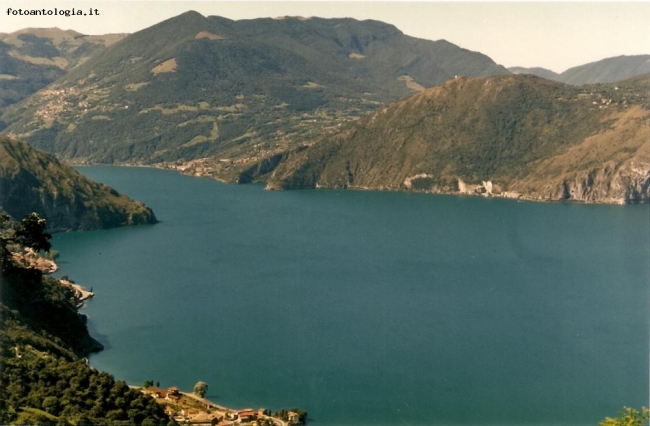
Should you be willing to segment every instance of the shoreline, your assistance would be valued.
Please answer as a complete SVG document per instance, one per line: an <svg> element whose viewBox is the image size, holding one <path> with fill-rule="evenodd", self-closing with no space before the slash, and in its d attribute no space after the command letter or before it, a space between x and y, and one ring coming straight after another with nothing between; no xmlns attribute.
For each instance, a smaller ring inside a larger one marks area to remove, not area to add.
<svg viewBox="0 0 650 426"><path fill-rule="evenodd" d="M621 198L585 199L560 198L509 191L497 192L485 192L475 191L483 185L477 184L466 184L473 189L465 191L457 190L411 190L407 188L391 187L374 187L360 186L338 187L321 186L285 189L269 185L266 181L256 182L265 185L266 191L285 191L311 189L322 190L340 190L406 193L484 198L491 199L505 199L523 202L559 204L564 203L590 205L609 205L613 206L644 205L650 204L650 202L632 200L630 201ZM86 167L101 166L137 168L143 168L174 171L182 175L201 178L208 178L227 185L243 185L247 184L220 178L208 173L191 173L177 165L147 164L122 163L110 164L99 164L71 161L67 159L66 163L72 166Z"/></svg>
<svg viewBox="0 0 650 426"><path fill-rule="evenodd" d="M64 286L71 288L75 292L75 296L77 301L78 308L82 307L87 300L89 300L95 296L94 292L90 291L83 286L67 279L58 278L59 282Z"/></svg>
<svg viewBox="0 0 650 426"><path fill-rule="evenodd" d="M62 286L70 288L74 293L74 299L77 310L81 309L87 301L94 297L94 293L90 291L83 286L68 279L58 278L56 279ZM104 350L104 345L92 336L88 330L87 321L87 315L78 312L78 314L84 323L86 330L86 337L84 341L83 357L88 361L90 354L99 352Z"/></svg>
<svg viewBox="0 0 650 426"><path fill-rule="evenodd" d="M128 385L131 389L139 391L154 398L157 403L166 406L166 412L170 418L181 423L188 422L193 425L211 425L215 418L219 418L219 425L257 424L258 418L272 422L274 426L289 426L291 423L269 415L269 411L261 409L255 410L250 408L238 409L225 406L190 392L179 391L176 387L171 387L167 390L152 386L146 387L135 385ZM183 396L201 406L201 410L192 404L182 404ZM244 414L248 420L241 418ZM247 417L254 413L253 417ZM174 404L177 408L173 408Z"/></svg>
<svg viewBox="0 0 650 426"><path fill-rule="evenodd" d="M190 392L177 391L177 399L168 399L167 395L168 391L151 387L151 392L142 386L128 385L132 389L137 390L147 395L152 396L157 403L165 404L158 400L163 399L171 403L180 401L181 395L205 406L206 412L195 408L184 408L179 411L167 413L170 419L180 422L189 422L194 425L212 425L213 418L217 416L223 419L219 424L227 425L234 424L258 424L252 419L249 423L238 418L244 412L252 412L257 413L254 420L261 419L269 420L274 426L288 426L292 424L283 420L249 408L239 409L228 407L198 396ZM96 294L82 285L66 278L55 278L62 285L73 290L78 310ZM102 351L105 347L88 332L88 341L85 357L87 364L89 355L94 352ZM50 274L58 270L58 265L53 261L46 261L53 266L50 270L44 272ZM86 315L80 314L84 319Z"/></svg>
<svg viewBox="0 0 650 426"><path fill-rule="evenodd" d="M218 424L258 424L253 421L243 423L239 417L243 412L256 412L255 419L261 418L269 421L275 426L289 426L288 422L251 409L236 409L219 404L191 393L176 390L178 397L175 401L178 402L182 396L189 398L197 403L205 406L206 412L196 409L184 408L179 411L167 413L170 419L180 422L190 422L195 425L211 425L215 415L223 419L228 419L225 423L221 422ZM77 309L83 307L86 302L94 297L95 293L65 276L65 278L55 278L61 285L73 291ZM22 255L20 259L28 262L45 274L50 275L58 270L58 265L52 260L45 259L32 251ZM85 357L87 364L90 353L102 351L105 347L88 332L87 335L88 341L86 344ZM154 391L149 392L143 386L129 385L130 388L151 396L160 404L163 394L159 392L157 397ZM167 391L160 390L165 396L166 401L173 402L175 400L167 398ZM80 314L85 321L86 315Z"/></svg>

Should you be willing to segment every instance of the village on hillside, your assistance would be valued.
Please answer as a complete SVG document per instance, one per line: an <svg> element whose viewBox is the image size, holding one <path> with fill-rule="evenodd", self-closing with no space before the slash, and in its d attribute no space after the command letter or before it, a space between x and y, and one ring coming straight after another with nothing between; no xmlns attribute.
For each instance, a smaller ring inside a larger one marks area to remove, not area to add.
<svg viewBox="0 0 650 426"><path fill-rule="evenodd" d="M182 392L176 386L165 389L153 386L135 387L145 394L153 397L157 402L165 407L165 413L172 419L178 423L199 426L253 425L258 426L279 426L302 425L306 424L306 413L297 409L289 410L281 409L274 413L267 409L261 408L255 410L251 408L236 410L219 405L192 393Z"/></svg>

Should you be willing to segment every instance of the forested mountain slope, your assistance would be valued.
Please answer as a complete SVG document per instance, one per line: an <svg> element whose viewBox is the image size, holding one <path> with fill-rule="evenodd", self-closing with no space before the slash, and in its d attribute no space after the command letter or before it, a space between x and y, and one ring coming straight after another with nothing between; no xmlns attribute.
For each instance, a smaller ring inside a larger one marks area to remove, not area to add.
<svg viewBox="0 0 650 426"><path fill-rule="evenodd" d="M235 180L235 174L229 172L312 140L323 132L371 111L381 105L443 82L456 75L477 76L509 73L483 54L462 49L446 41L428 41L407 36L392 25L370 20L305 18L293 17L234 21L216 16L205 17L195 12L188 12L126 37L96 55L30 98L8 109L1 118L8 124L8 132L27 141L34 146L78 162L109 163L185 164L198 159L219 178Z"/></svg>
<svg viewBox="0 0 650 426"><path fill-rule="evenodd" d="M69 166L63 164L52 156L30 147L28 144L0 135L0 206L16 220L34 211L47 219L52 230L82 230L141 224L156 223L155 214L146 205L133 200L109 187L86 178Z"/></svg>
<svg viewBox="0 0 650 426"><path fill-rule="evenodd" d="M307 149L296 150L274 170L267 187L273 189L310 188L316 187L415 190L442 193L479 193L544 200L576 200L592 202L625 203L648 202L650 188L650 109L648 102L650 74L613 85L574 87L528 75L468 79L459 78L387 106L332 135L325 137Z"/></svg>
<svg viewBox="0 0 650 426"><path fill-rule="evenodd" d="M71 30L63 30L56 28L28 28L11 33L0 33L0 116L4 108L21 100L49 84L86 60L91 56L124 37L127 34L84 35ZM0 131L2 131L2 123L0 123Z"/></svg>

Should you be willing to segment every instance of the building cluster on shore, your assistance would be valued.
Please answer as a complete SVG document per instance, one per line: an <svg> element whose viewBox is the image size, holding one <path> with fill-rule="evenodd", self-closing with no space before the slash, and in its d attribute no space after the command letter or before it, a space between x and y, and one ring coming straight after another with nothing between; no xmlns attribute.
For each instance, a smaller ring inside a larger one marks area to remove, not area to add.
<svg viewBox="0 0 650 426"><path fill-rule="evenodd" d="M255 410L251 408L237 410L221 406L189 393L181 392L176 386L166 389L150 386L152 387L141 388L142 392L155 398L157 402L165 406L165 413L172 419L180 424L215 426L250 425L263 426L284 426L302 424L300 416L297 412L291 411L287 413L287 421L276 417L272 417L270 410L262 408Z"/></svg>

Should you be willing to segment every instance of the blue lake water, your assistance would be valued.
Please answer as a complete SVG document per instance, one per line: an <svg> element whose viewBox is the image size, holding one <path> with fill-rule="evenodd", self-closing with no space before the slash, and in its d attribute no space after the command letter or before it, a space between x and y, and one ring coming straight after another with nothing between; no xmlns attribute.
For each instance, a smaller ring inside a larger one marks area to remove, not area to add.
<svg viewBox="0 0 650 426"><path fill-rule="evenodd" d="M234 186L155 169L86 167L78 169L84 174L144 202L155 210L159 225L54 235L54 249L61 251L59 272L94 290L97 296L85 308L92 334L106 345L106 350L91 357L91 364L135 385L149 379L190 391L199 379L209 384L208 397L230 407L305 408L316 425L594 425L606 416L613 416L625 406L640 407L648 404L650 211L648 206L613 206L527 203L508 200L382 192L314 191L267 192L259 185Z"/></svg>

